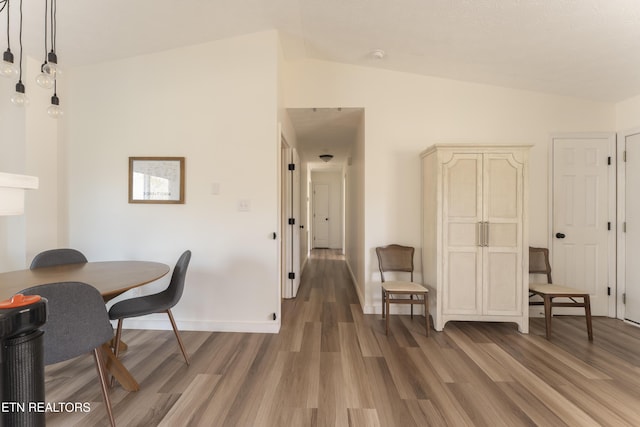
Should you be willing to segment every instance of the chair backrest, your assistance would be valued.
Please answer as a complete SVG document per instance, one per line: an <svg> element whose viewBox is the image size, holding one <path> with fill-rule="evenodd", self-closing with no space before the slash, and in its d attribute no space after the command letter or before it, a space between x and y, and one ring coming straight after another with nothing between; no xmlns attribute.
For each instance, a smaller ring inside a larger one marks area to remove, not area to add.
<svg viewBox="0 0 640 427"><path fill-rule="evenodd" d="M547 248L529 247L529 274L545 274L547 277L547 283L552 284L551 268L549 260L549 252Z"/></svg>
<svg viewBox="0 0 640 427"><path fill-rule="evenodd" d="M413 281L413 275L414 265L413 261L415 249L412 247L395 244L382 247L377 247L376 251L382 282L385 282L384 272L410 272L411 281Z"/></svg>
<svg viewBox="0 0 640 427"><path fill-rule="evenodd" d="M30 269L34 269L59 265L69 264L86 263L88 259L79 251L74 249L64 248L54 249L41 252L35 256L30 266Z"/></svg>
<svg viewBox="0 0 640 427"><path fill-rule="evenodd" d="M20 293L27 295L39 295L47 300L47 323L41 328L44 332L44 364L48 365L70 359L91 351L109 340L113 337L113 329L110 323L103 298L98 290L88 284L79 282L62 282L36 286L26 289Z"/></svg>
<svg viewBox="0 0 640 427"><path fill-rule="evenodd" d="M186 273L191 257L191 251L187 249L179 258L174 268L169 285L166 290L162 292L163 296L169 300L172 307L178 303L183 293Z"/></svg>

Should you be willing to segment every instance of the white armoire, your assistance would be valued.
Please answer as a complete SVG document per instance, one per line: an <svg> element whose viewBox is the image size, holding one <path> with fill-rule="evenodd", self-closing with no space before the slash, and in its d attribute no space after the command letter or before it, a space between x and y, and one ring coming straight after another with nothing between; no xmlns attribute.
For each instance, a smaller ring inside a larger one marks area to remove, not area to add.
<svg viewBox="0 0 640 427"><path fill-rule="evenodd" d="M422 240L423 282L429 289L430 309L435 330L441 331L446 323L451 320L501 322L515 322L520 332L528 333L528 231L527 216L528 158L529 146L520 146L455 144L431 146L421 154L422 168Z"/></svg>

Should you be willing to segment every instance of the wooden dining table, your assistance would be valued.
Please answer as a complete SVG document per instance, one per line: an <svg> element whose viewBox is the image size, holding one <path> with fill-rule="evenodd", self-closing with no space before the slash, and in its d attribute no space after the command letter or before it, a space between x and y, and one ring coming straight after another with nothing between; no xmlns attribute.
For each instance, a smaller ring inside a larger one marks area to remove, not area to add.
<svg viewBox="0 0 640 427"><path fill-rule="evenodd" d="M144 261L103 261L61 265L57 266L13 271L0 273L0 301L7 299L24 289L43 284L63 282L81 282L89 284L97 289L102 295L106 302L129 290L154 281L166 275L170 270L169 266L161 263ZM108 342L102 345L107 368L125 390L132 391L139 391L139 385L133 376L115 356Z"/></svg>

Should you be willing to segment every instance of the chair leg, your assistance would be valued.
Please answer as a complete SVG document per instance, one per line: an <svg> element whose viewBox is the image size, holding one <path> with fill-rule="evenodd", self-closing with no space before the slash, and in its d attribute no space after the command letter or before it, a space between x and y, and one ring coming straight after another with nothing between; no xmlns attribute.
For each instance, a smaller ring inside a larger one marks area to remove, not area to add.
<svg viewBox="0 0 640 427"><path fill-rule="evenodd" d="M381 289L382 303L382 317L384 320L385 316L385 304L386 306L385 297L385 293L384 289Z"/></svg>
<svg viewBox="0 0 640 427"><path fill-rule="evenodd" d="M552 297L548 296L544 296L544 304L545 318L546 338L549 339L551 334L551 330L552 308Z"/></svg>
<svg viewBox="0 0 640 427"><path fill-rule="evenodd" d="M425 293L423 297L424 303L425 322L426 328L426 336L428 337L430 333L430 326L429 311L428 298L428 294Z"/></svg>
<svg viewBox="0 0 640 427"><path fill-rule="evenodd" d="M589 341L593 341L592 320L591 316L590 303L590 296L585 294L584 299L585 314L587 326L588 336Z"/></svg>
<svg viewBox="0 0 640 427"><path fill-rule="evenodd" d="M169 308L166 312L168 315L172 326L176 337L180 348L185 360L187 365L191 365L190 364L189 358L178 331L177 326L175 322L170 309Z"/></svg>
<svg viewBox="0 0 640 427"><path fill-rule="evenodd" d="M116 359L118 358L121 345L121 337L122 331L123 319L119 319L118 322L115 336L113 340L113 352ZM110 386L113 387L115 386L116 380L115 376L112 376L110 382Z"/></svg>
<svg viewBox="0 0 640 427"><path fill-rule="evenodd" d="M111 403L109 395L109 387L107 383L107 377L104 360L101 351L101 347L96 347L93 351L99 378L100 380L103 397L108 416L112 427L116 426L113 414L112 409Z"/></svg>
<svg viewBox="0 0 640 427"><path fill-rule="evenodd" d="M390 305L390 299L389 295L386 295L385 306L386 304L386 308L387 314L386 312L386 317L385 321L386 321L385 327L386 335L388 335L389 325L390 311L389 313Z"/></svg>
<svg viewBox="0 0 640 427"><path fill-rule="evenodd" d="M114 354L117 358L119 355L121 339L123 320L124 319L119 319L118 321L115 338L114 349Z"/></svg>
<svg viewBox="0 0 640 427"><path fill-rule="evenodd" d="M413 304L414 303L410 304L411 315L411 319L413 319ZM413 300L414 295L412 293L410 296L411 301L412 300Z"/></svg>

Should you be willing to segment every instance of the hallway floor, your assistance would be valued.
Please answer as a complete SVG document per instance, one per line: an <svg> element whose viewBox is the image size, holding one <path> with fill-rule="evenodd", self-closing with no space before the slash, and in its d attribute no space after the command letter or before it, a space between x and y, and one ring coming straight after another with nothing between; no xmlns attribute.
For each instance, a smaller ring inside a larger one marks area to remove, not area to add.
<svg viewBox="0 0 640 427"><path fill-rule="evenodd" d="M283 301L281 334L184 332L183 337L193 362L186 367L171 331L124 330L123 338L130 346L122 361L141 384L141 391L129 394L117 386L110 391L118 426L344 426L521 426L604 425L609 426L640 425L640 329L614 319L594 318L594 343L587 342L583 317L563 317L555 319L553 339L545 340L543 319L531 319L531 334L521 335L513 324L450 322L443 331L424 336L424 317L392 316L389 336L384 335L384 322L379 315L363 315L344 260L335 251L317 250L308 261L297 298ZM91 356L47 367L47 402L91 402L91 413L49 414L46 425L108 425Z"/></svg>

